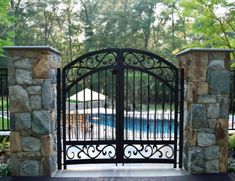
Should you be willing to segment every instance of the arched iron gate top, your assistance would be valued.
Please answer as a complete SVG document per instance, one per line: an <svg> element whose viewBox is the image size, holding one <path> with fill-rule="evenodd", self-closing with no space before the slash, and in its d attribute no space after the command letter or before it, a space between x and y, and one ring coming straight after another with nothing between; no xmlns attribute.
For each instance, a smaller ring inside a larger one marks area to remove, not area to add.
<svg viewBox="0 0 235 181"><path fill-rule="evenodd" d="M122 66L127 69L134 69L145 72L145 73L150 74L160 80L165 84L172 89L176 89L178 87L175 84L178 74L178 68L172 63L166 60L160 56L150 52L144 50L128 48L111 48L90 52L79 57L65 66L63 69L63 71L65 86L69 89L78 82L82 79L90 74L100 71L105 70L116 68L118 66Z"/></svg>

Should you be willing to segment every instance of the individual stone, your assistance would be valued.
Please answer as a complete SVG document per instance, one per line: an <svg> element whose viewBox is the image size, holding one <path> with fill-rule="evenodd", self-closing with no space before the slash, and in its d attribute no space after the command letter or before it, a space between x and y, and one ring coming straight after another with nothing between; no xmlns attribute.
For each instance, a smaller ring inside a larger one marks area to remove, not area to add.
<svg viewBox="0 0 235 181"><path fill-rule="evenodd" d="M199 82L197 83L198 91L198 95L207 95L209 90L208 84L205 82Z"/></svg>
<svg viewBox="0 0 235 181"><path fill-rule="evenodd" d="M230 100L228 96L222 96L220 100L220 117L223 118L227 118L229 114L229 102Z"/></svg>
<svg viewBox="0 0 235 181"><path fill-rule="evenodd" d="M219 173L219 164L218 159L214 159L216 160L212 160L206 161L206 171L205 169L206 173Z"/></svg>
<svg viewBox="0 0 235 181"><path fill-rule="evenodd" d="M41 55L37 57L35 62L33 66L33 77L36 79L49 79L49 68L47 54L41 54Z"/></svg>
<svg viewBox="0 0 235 181"><path fill-rule="evenodd" d="M28 94L33 95L40 95L41 93L41 86L28 86L27 89Z"/></svg>
<svg viewBox="0 0 235 181"><path fill-rule="evenodd" d="M50 80L44 80L42 87L42 105L44 109L50 109L50 108L52 101L52 93L51 88L52 90L51 85L52 87Z"/></svg>
<svg viewBox="0 0 235 181"><path fill-rule="evenodd" d="M56 166L55 166L56 164L53 159L53 157L50 158L42 159L41 166L41 175L47 176L51 176L52 173L56 170Z"/></svg>
<svg viewBox="0 0 235 181"><path fill-rule="evenodd" d="M213 93L225 94L229 94L230 90L230 72L225 70L213 70L209 71L208 72L208 76L209 88L209 92L215 94Z"/></svg>
<svg viewBox="0 0 235 181"><path fill-rule="evenodd" d="M209 62L208 69L225 69L224 62L224 60L222 59L218 59L216 60L212 60Z"/></svg>
<svg viewBox="0 0 235 181"><path fill-rule="evenodd" d="M22 58L19 60L15 61L15 67L19 69L23 69L30 70L32 69L32 60L31 60L28 58Z"/></svg>
<svg viewBox="0 0 235 181"><path fill-rule="evenodd" d="M197 132L202 133L207 133L214 134L214 130L213 129L205 128L201 128L197 130L199 131Z"/></svg>
<svg viewBox="0 0 235 181"><path fill-rule="evenodd" d="M11 132L10 137L10 144L11 142L10 147L11 154L12 153L18 152L22 150L21 147L21 138L19 132Z"/></svg>
<svg viewBox="0 0 235 181"><path fill-rule="evenodd" d="M217 145L223 146L227 145L228 135L228 120L226 119L218 119L216 125L215 129L216 141Z"/></svg>
<svg viewBox="0 0 235 181"><path fill-rule="evenodd" d="M206 133L198 133L198 145L201 146L210 146L215 144L215 136L214 134Z"/></svg>
<svg viewBox="0 0 235 181"><path fill-rule="evenodd" d="M220 114L220 104L208 104L207 109L207 114L208 118L212 118L211 119L215 118L219 118Z"/></svg>
<svg viewBox="0 0 235 181"><path fill-rule="evenodd" d="M36 86L44 84L43 83L44 79L36 79L34 78L32 83L34 84L32 85L36 85Z"/></svg>
<svg viewBox="0 0 235 181"><path fill-rule="evenodd" d="M15 71L16 71L15 68L14 61L10 58L9 57L8 64L8 85L10 85L11 86L16 84L16 79L15 74L16 76Z"/></svg>
<svg viewBox="0 0 235 181"><path fill-rule="evenodd" d="M219 169L220 173L227 173L228 156L228 145L224 145L226 146L220 146L220 150L219 161Z"/></svg>
<svg viewBox="0 0 235 181"><path fill-rule="evenodd" d="M197 174L204 173L205 169L205 163L204 154L202 149L198 147L191 147L189 151L188 152L188 171L192 174Z"/></svg>
<svg viewBox="0 0 235 181"><path fill-rule="evenodd" d="M31 110L30 103L29 105L29 100L28 96L27 91L20 86L10 86L9 91L10 107L11 112L30 112Z"/></svg>
<svg viewBox="0 0 235 181"><path fill-rule="evenodd" d="M34 152L36 151L32 152L26 151L28 152L19 152L17 153L17 157L21 159L21 158L24 159L37 159L37 160L41 159L42 155L41 156L41 152Z"/></svg>
<svg viewBox="0 0 235 181"><path fill-rule="evenodd" d="M40 150L41 146L41 144L40 139L33 137L22 137L22 147L23 151L35 152Z"/></svg>
<svg viewBox="0 0 235 181"><path fill-rule="evenodd" d="M27 161L22 161L20 164L20 175L23 176L38 176L40 175L39 166L39 161L33 160L25 160Z"/></svg>
<svg viewBox="0 0 235 181"><path fill-rule="evenodd" d="M215 129L217 121L216 119L208 119L209 127L211 129Z"/></svg>
<svg viewBox="0 0 235 181"><path fill-rule="evenodd" d="M35 135L42 135L49 134L50 130L50 112L48 111L35 111L33 112L32 129L32 133Z"/></svg>
<svg viewBox="0 0 235 181"><path fill-rule="evenodd" d="M50 79L53 84L56 84L57 82L57 76L56 78L57 74L56 69L50 69Z"/></svg>
<svg viewBox="0 0 235 181"><path fill-rule="evenodd" d="M214 95L200 95L198 98L198 103L216 103L216 96Z"/></svg>
<svg viewBox="0 0 235 181"><path fill-rule="evenodd" d="M205 159L208 160L212 160L220 158L219 157L219 153L220 149L219 151L219 146L210 146L206 148L205 151Z"/></svg>
<svg viewBox="0 0 235 181"><path fill-rule="evenodd" d="M47 158L51 157L51 156L53 153L53 149L52 145L53 147L52 136L50 135L44 135L46 136L42 136L41 139L41 146L42 144L41 148L41 152L43 157Z"/></svg>
<svg viewBox="0 0 235 181"><path fill-rule="evenodd" d="M27 130L31 128L31 115L28 113L16 113L15 116L15 129L18 130Z"/></svg>
<svg viewBox="0 0 235 181"><path fill-rule="evenodd" d="M16 81L18 85L28 85L32 84L32 72L28 70L22 69L16 69L16 75L15 73L16 79Z"/></svg>
<svg viewBox="0 0 235 181"><path fill-rule="evenodd" d="M20 161L16 155L17 154L11 154L11 158L10 158L8 163L10 172L12 175L10 176L20 176Z"/></svg>
<svg viewBox="0 0 235 181"><path fill-rule="evenodd" d="M41 96L38 96L34 95L36 96L31 96L30 98L31 108L34 110L40 110L42 106L41 105Z"/></svg>
<svg viewBox="0 0 235 181"><path fill-rule="evenodd" d="M202 104L192 104L191 111L191 115L190 122L192 129L204 128L208 128L207 118L206 113L206 106Z"/></svg>

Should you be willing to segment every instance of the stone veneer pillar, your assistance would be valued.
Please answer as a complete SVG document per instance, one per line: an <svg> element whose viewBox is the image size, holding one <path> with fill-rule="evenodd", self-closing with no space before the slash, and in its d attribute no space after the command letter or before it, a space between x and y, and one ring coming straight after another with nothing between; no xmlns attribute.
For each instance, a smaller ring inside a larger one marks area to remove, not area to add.
<svg viewBox="0 0 235 181"><path fill-rule="evenodd" d="M229 64L230 58L229 54L233 50L223 49L189 49L182 52L177 55L179 67L185 69L185 96L184 109L185 113L184 120L184 138L183 161L184 168L191 174L200 173L223 173L227 171L228 141L228 128L229 106L230 80Z"/></svg>
<svg viewBox="0 0 235 181"><path fill-rule="evenodd" d="M9 92L9 100L11 116L11 127L10 144L11 158L9 163L11 174L14 176L50 176L57 170L56 123L56 118L57 114L56 109L56 68L60 68L60 53L56 50L47 46L15 46L11 47L4 47L8 57L8 70Z"/></svg>

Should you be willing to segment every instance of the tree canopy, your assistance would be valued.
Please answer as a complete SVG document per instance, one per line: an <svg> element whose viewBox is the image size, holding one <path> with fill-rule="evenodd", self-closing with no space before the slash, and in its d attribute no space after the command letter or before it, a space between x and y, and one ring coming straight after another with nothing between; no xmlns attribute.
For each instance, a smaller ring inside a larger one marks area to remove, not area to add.
<svg viewBox="0 0 235 181"><path fill-rule="evenodd" d="M112 47L129 47L147 50L154 52L166 58L171 61L175 61L175 54L185 48L193 47L218 48L235 48L235 2L231 0L181 0L179 1L169 0L73 0L0 0L0 55L3 55L2 47L6 45L50 45L62 52L64 64L71 61L80 55L89 51Z"/></svg>

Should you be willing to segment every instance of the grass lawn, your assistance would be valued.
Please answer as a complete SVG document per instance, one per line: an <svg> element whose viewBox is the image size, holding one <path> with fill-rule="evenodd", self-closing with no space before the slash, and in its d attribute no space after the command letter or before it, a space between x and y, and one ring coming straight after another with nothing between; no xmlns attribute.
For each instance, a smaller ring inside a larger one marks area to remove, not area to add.
<svg viewBox="0 0 235 181"><path fill-rule="evenodd" d="M9 130L10 128L10 126L8 128L8 124L9 126L10 124L8 119L0 117L0 131L5 130Z"/></svg>

